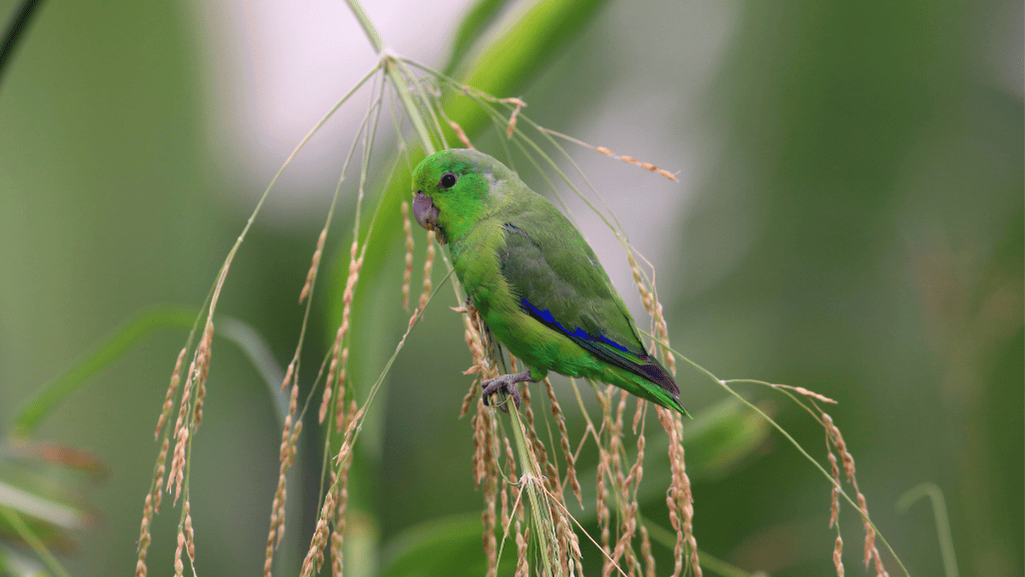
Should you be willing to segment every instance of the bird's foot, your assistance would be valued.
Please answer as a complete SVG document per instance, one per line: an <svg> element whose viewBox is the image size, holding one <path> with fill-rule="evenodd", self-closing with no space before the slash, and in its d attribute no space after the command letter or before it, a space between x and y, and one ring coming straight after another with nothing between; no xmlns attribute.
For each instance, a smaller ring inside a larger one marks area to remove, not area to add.
<svg viewBox="0 0 1025 577"><path fill-rule="evenodd" d="M529 369L519 373L502 375L498 377L482 382L482 394L485 405L492 405L497 406L504 412L509 412L503 403L493 403L489 402L489 397L494 394L500 392L504 393L512 398L517 408L521 406L521 396L516 386L517 383L526 381L533 382L531 378Z"/></svg>

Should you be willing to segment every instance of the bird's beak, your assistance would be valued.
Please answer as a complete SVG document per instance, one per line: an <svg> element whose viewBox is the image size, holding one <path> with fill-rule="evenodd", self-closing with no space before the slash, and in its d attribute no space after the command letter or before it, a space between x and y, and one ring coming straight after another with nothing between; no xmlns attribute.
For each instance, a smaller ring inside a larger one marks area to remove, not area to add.
<svg viewBox="0 0 1025 577"><path fill-rule="evenodd" d="M439 211L433 204L432 200L421 191L417 191L414 198L413 205L413 211L416 221L424 228L430 230L437 230L437 220Z"/></svg>

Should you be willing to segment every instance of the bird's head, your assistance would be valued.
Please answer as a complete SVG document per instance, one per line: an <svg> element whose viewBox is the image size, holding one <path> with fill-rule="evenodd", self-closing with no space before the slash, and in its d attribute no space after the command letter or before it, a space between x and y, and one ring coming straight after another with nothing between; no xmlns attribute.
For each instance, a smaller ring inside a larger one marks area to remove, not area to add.
<svg viewBox="0 0 1025 577"><path fill-rule="evenodd" d="M413 172L413 213L418 223L426 229L435 231L441 243L458 240L474 226L495 200L496 183L506 179L511 175L511 171L496 159L472 149L452 149L436 153L423 160Z"/></svg>

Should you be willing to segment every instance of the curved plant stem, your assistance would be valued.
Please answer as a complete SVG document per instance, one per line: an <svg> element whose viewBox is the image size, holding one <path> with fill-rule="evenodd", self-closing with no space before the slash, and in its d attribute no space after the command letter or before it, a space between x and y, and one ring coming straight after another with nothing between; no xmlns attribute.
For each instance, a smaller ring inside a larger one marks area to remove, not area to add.
<svg viewBox="0 0 1025 577"><path fill-rule="evenodd" d="M554 574L550 556L544 553L553 550L548 542L550 536L546 530L553 525L545 514L549 509L543 501L538 488L542 474L539 466L528 447L518 409L513 403L509 403L515 443L520 460L520 466L523 473L520 480L528 494L538 547L542 553L541 557L544 575L549 576Z"/></svg>
<svg viewBox="0 0 1025 577"><path fill-rule="evenodd" d="M125 324L115 335L80 361L70 370L49 384L24 407L15 421L13 435L18 436L29 436L47 415L94 376L156 329L172 327L188 329L193 326L196 315L196 308L160 306L142 311Z"/></svg>
<svg viewBox="0 0 1025 577"><path fill-rule="evenodd" d="M380 55L387 74L398 93L404 108L419 137L427 155L436 152L435 144L412 97L409 87L399 67L403 65L400 61L388 54L388 49L360 4L358 0L346 0L349 6L362 27L375 51Z"/></svg>
<svg viewBox="0 0 1025 577"><path fill-rule="evenodd" d="M699 550L699 555L702 567L724 577L769 577L769 574L764 572L750 573L713 556L703 550ZM676 539L675 534L661 526L642 517L638 520L646 527L652 540L671 550L675 547Z"/></svg>
<svg viewBox="0 0 1025 577"><path fill-rule="evenodd" d="M13 436L29 436L53 410L81 388L92 378L134 347L153 332L162 329L181 329L188 330L193 327L197 312L196 308L162 305L140 311L118 330L116 334L83 358L72 368L55 380L47 384L20 412L14 423ZM268 394L275 404L279 421L283 422L287 407L287 401L283 403L278 397L277 390L283 372L260 334L251 326L234 318L222 317L217 320L221 336L238 345L258 370L268 388Z"/></svg>
<svg viewBox="0 0 1025 577"><path fill-rule="evenodd" d="M899 498L896 504L897 510L904 514L917 501L924 497L929 497L933 509L946 577L958 577L959 573L945 500L942 492L938 485L929 482L916 485Z"/></svg>

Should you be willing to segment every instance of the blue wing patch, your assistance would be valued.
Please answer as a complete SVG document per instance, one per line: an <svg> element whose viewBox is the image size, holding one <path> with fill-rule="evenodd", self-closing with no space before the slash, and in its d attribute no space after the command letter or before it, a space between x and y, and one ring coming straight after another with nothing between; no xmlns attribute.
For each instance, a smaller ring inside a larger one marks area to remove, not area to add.
<svg viewBox="0 0 1025 577"><path fill-rule="evenodd" d="M559 331L575 340L592 341L600 341L622 352L630 354L632 352L625 347L609 339L603 335L590 335L584 329L577 327L570 331L565 327L547 310L540 309L531 304L527 299L523 298L520 302L520 308L550 327L555 328Z"/></svg>

